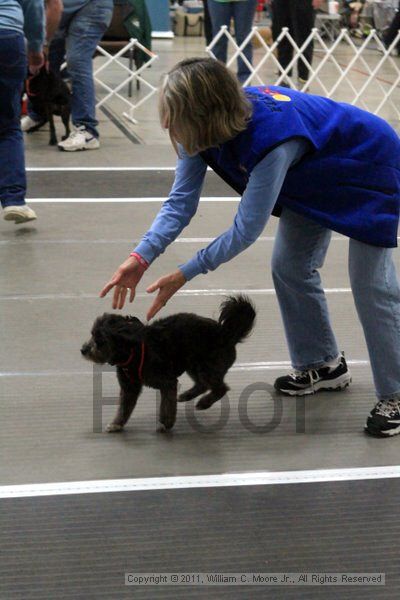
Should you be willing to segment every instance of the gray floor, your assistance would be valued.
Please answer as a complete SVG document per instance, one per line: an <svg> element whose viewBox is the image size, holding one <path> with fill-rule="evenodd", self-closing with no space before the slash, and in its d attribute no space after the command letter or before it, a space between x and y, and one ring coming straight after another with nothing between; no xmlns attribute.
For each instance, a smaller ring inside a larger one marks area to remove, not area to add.
<svg viewBox="0 0 400 600"><path fill-rule="evenodd" d="M397 548L398 524L394 523L393 516L398 509L399 480L305 484L268 486L127 493L118 493L5 500L0 503L0 516L6 534L2 542L2 560L0 564L0 597L9 600L64 599L85 600L134 598L157 599L223 599L241 600L259 598L305 600L317 598L371 600L398 598L400 583ZM385 573L386 585L382 586L161 586L124 586L124 576L126 572L201 573Z"/></svg>
<svg viewBox="0 0 400 600"><path fill-rule="evenodd" d="M59 198L98 198L100 189L102 198L134 198L164 197L167 189L170 189L174 179L174 170L164 171L155 169L147 171L89 171L83 176L77 176L77 172L68 171L61 174L57 171L43 172L28 172L28 179L29 195L30 199ZM235 192L220 178L216 174L209 172L203 191L203 196L236 196ZM60 177L62 177L62 184L60 187Z"/></svg>
<svg viewBox="0 0 400 600"><path fill-rule="evenodd" d="M156 435L156 392L145 389L124 435L109 435L100 431L112 417L117 389L114 373L103 372L101 396L93 392L97 379L90 364L82 361L79 350L96 316L111 309L110 299L100 300L97 293L153 220L161 203L139 199L166 197L174 172L156 169L175 165L175 155L157 121L154 98L141 108L139 126L128 126L142 143L135 143L101 113L101 150L70 155L48 147L48 130L27 137L28 195L39 217L36 222L20 227L0 221L0 325L3 342L0 349L1 435L0 485L176 475L383 466L398 464L400 437L389 440L374 439L363 434L363 423L375 400L366 347L348 287L346 239L335 234L322 272L335 331L353 372L353 385L342 393L323 393L305 400L280 399L272 391L273 380L290 367L269 267L277 220L272 219L258 242L236 260L188 284L165 309L163 314L187 310L214 317L225 292L245 290L257 305L258 317L255 334L238 349L238 359L228 376L229 397L206 413L196 414L191 403L180 407L175 430L168 436ZM393 598L399 596L397 526L398 520L397 479L371 482L268 486L257 488L114 494L0 500L2 551L0 597L21 599L158 597L163 598L320 598ZM171 571L385 571L388 577L386 588L226 589L125 589L120 579L123 571ZM217 196L230 201L202 201L191 225L145 275L134 305L125 309L143 319L150 302L145 286L186 260L232 222L238 204L233 192L209 172L203 196ZM158 66L150 73L154 81L178 59L203 52L198 39L156 43L164 49ZM106 171L110 167L147 167L154 171ZM117 202L122 198L136 198L135 202ZM95 202L103 197L116 199L110 202Z"/></svg>
<svg viewBox="0 0 400 600"><path fill-rule="evenodd" d="M227 379L231 389L224 406L222 427L220 404L197 416L191 403L181 407L173 436L160 438L156 433L156 393L146 389L124 435L118 436L97 433L99 418L105 426L115 409L93 393L93 368L80 357L79 349L97 315L110 309L110 299L99 300L98 291L131 247L131 240L139 239L159 207L159 203L51 203L36 204L40 220L36 224L17 229L2 224L0 242L5 268L0 274L2 329L7 343L0 350L4 396L2 411L7 428L2 431L4 461L0 464L1 483L8 484L139 476L233 472L245 470L279 470L397 465L400 440L378 440L363 434L363 423L375 400L365 343L352 300L346 268L347 240L335 234L323 273L333 322L341 349L345 350L354 375L354 385L340 393L322 393L305 401L277 398L271 389L275 377L285 372L288 356L269 269L276 219L270 221L260 241L240 257L205 277L196 278L166 307L164 314L188 310L215 317L225 290L246 290L258 308L257 329L248 341L238 347L238 360ZM144 292L146 285L188 258L233 218L237 204L233 202L201 202L198 213L179 241L172 245L145 275L135 303L124 310L143 319L150 300ZM102 377L103 397L116 397L118 390L114 374L105 372ZM267 428L258 433L250 423Z"/></svg>

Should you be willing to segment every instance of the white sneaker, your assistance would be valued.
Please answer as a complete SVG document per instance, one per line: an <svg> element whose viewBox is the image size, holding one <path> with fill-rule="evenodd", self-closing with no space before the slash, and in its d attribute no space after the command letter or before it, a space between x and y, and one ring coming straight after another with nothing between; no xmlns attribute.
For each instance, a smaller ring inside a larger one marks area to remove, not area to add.
<svg viewBox="0 0 400 600"><path fill-rule="evenodd" d="M23 132L27 132L28 133L32 131L36 131L46 123L46 120L38 121L35 120L29 116L24 116L21 120L21 128Z"/></svg>
<svg viewBox="0 0 400 600"><path fill-rule="evenodd" d="M84 128L86 127L81 126L74 129L71 133L68 138L58 143L58 148L61 150L71 152L83 150L89 150L98 149L100 145L99 140Z"/></svg>
<svg viewBox="0 0 400 600"><path fill-rule="evenodd" d="M37 215L29 206L25 205L17 205L13 206L9 206L4 208L4 220L9 221L13 221L17 224L20 224L37 219Z"/></svg>

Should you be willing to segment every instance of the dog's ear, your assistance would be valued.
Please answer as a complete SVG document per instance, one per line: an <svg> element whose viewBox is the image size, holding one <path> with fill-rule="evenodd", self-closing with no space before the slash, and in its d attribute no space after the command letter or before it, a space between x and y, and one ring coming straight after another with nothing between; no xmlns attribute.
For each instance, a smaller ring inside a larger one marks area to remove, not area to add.
<svg viewBox="0 0 400 600"><path fill-rule="evenodd" d="M126 341L130 340L132 344L140 341L142 337L142 330L146 327L137 317L129 316L125 316L123 325L119 326L119 333Z"/></svg>
<svg viewBox="0 0 400 600"><path fill-rule="evenodd" d="M141 339L140 332L144 326L137 317L127 317L113 313L106 313L99 317L96 321L91 334L99 333L108 340L113 346L128 345L136 344Z"/></svg>
<svg viewBox="0 0 400 600"><path fill-rule="evenodd" d="M108 335L117 343L122 343L132 345L141 341L141 332L144 327L140 320L135 317L123 317L118 315L115 319L110 319L108 322Z"/></svg>
<svg viewBox="0 0 400 600"><path fill-rule="evenodd" d="M113 318L113 314L109 313L104 313L104 314L96 318L92 327L92 336L95 332L100 331L106 333L109 327L110 320Z"/></svg>

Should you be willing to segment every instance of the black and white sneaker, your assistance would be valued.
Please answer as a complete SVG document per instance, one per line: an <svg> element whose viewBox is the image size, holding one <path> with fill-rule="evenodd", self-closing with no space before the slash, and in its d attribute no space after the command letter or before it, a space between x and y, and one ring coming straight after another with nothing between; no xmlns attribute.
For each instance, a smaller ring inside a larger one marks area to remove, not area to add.
<svg viewBox="0 0 400 600"><path fill-rule="evenodd" d="M400 433L400 399L392 399L378 402L369 415L365 427L365 431L370 434L379 437L388 437L396 435Z"/></svg>
<svg viewBox="0 0 400 600"><path fill-rule="evenodd" d="M346 388L351 382L351 374L347 366L343 352L338 367L322 367L318 369L312 369L304 371L299 371L295 370L287 375L280 377L275 381L274 386L277 391L283 394L295 396L301 396L315 393L322 390L340 390Z"/></svg>
<svg viewBox="0 0 400 600"><path fill-rule="evenodd" d="M64 140L58 143L58 148L63 151L72 152L86 150L92 150L100 148L100 143L98 139L88 131L86 129L83 125L78 127L75 127L68 137Z"/></svg>

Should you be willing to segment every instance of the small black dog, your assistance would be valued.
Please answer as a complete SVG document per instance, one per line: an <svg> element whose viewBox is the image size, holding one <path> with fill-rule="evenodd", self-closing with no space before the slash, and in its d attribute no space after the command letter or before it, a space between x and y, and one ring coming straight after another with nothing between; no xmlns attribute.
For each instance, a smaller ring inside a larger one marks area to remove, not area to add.
<svg viewBox="0 0 400 600"><path fill-rule="evenodd" d="M66 139L70 133L70 129L69 124L71 108L71 93L67 85L60 76L49 70L44 65L37 74L29 77L26 81L25 86L26 92L32 106L34 112L44 117L49 121L50 127L50 138L49 145L57 145L57 140L53 115L61 116L66 132L62 139ZM31 133L39 129L43 124L43 120L36 126L31 128L27 133Z"/></svg>
<svg viewBox="0 0 400 600"><path fill-rule="evenodd" d="M110 432L121 431L132 413L143 385L157 389L161 391L160 425L159 432L172 429L176 419L177 403L191 400L203 393L195 408L207 409L224 396L229 389L223 379L236 358L235 345L245 339L250 333L254 324L256 313L253 304L245 296L229 297L222 305L218 321L189 313L181 313L161 319L150 325L144 325L136 317L106 314L96 320L92 329L92 337L81 349L82 355L93 363L117 365L117 375L121 390L119 409L113 421L106 429ZM177 378L185 372L194 380L194 386L177 397Z"/></svg>

